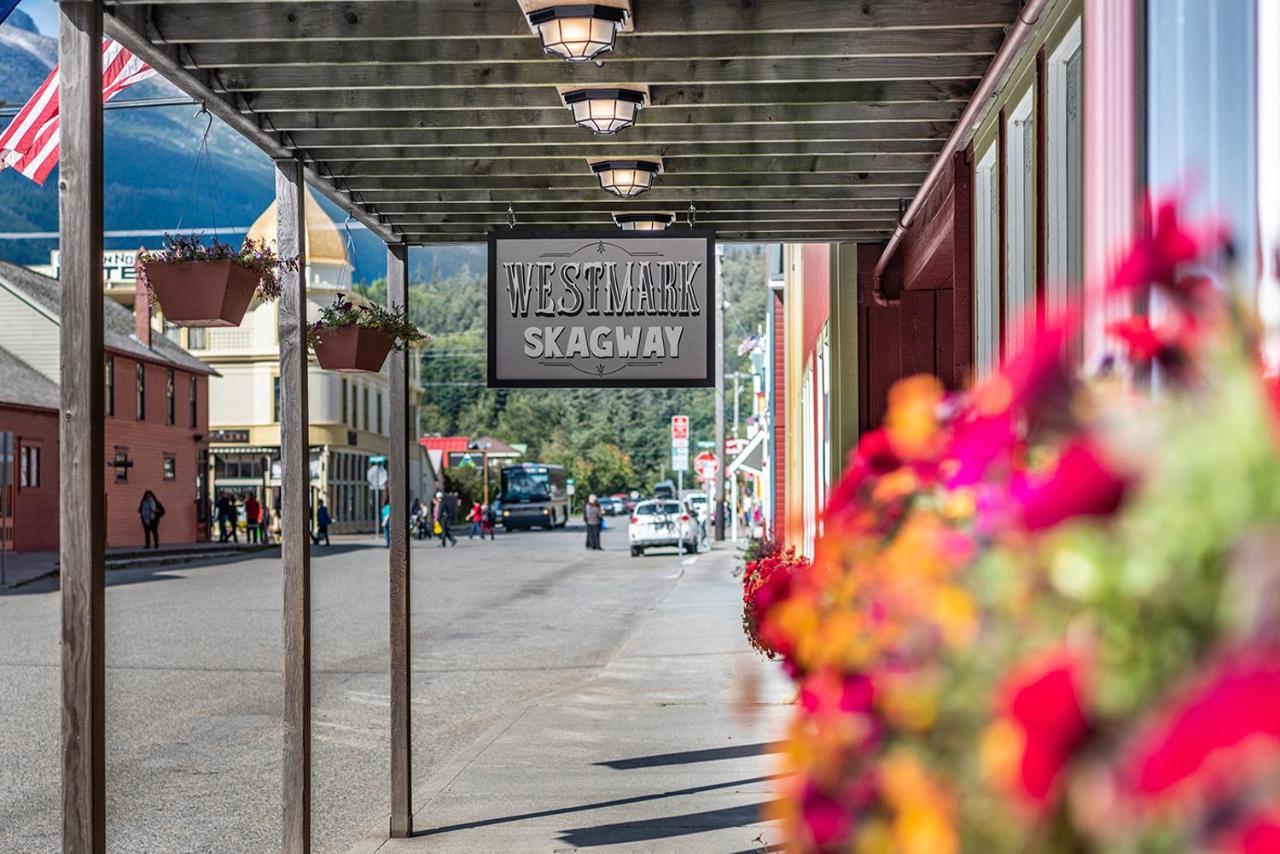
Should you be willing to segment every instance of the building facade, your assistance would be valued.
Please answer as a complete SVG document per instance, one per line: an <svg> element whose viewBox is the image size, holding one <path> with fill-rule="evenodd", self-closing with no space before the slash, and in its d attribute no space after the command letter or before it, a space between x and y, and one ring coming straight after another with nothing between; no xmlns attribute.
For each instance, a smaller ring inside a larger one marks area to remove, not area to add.
<svg viewBox="0 0 1280 854"><path fill-rule="evenodd" d="M137 510L144 493L150 489L167 509L160 527L161 543L185 543L207 540L209 515L207 501L209 382L215 371L154 331L149 317L133 312L111 299L104 299L107 543L108 547L142 546L145 541ZM16 451L8 462L12 489L5 506L12 509L13 546L17 551L58 548L58 478L59 282L22 267L0 262L0 328L4 328L4 350L0 352L0 431L13 434Z"/></svg>

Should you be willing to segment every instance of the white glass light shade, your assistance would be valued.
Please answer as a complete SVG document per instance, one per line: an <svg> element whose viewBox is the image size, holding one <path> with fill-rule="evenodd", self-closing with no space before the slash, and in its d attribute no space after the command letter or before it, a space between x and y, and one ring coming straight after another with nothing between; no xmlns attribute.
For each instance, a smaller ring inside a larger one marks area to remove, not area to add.
<svg viewBox="0 0 1280 854"><path fill-rule="evenodd" d="M634 197L651 189L654 176L661 170L661 164L655 161L637 160L610 160L593 163L592 170L598 176L602 189L621 197Z"/></svg>
<svg viewBox="0 0 1280 854"><path fill-rule="evenodd" d="M613 50L617 34L625 22L627 14L625 9L592 4L556 5L528 14L529 24L539 36L545 52L572 62L585 62Z"/></svg>
<svg viewBox="0 0 1280 854"><path fill-rule="evenodd" d="M580 89L567 92L564 96L565 103L572 112L577 125L599 135L614 134L634 124L638 113L645 103L645 94L642 90L613 88Z"/></svg>
<svg viewBox="0 0 1280 854"><path fill-rule="evenodd" d="M613 217L616 225L622 230L631 231L663 231L675 222L675 216L674 212L629 212L625 213L615 213Z"/></svg>

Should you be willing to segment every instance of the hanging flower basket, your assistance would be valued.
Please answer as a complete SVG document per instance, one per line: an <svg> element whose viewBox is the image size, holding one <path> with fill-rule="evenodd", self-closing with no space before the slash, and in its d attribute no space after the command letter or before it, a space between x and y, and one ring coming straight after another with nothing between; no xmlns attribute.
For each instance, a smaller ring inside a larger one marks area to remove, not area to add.
<svg viewBox="0 0 1280 854"><path fill-rule="evenodd" d="M195 237L173 238L166 235L164 249L141 253L141 282L160 305L166 321L176 326L197 327L234 327L239 325L254 297L268 302L278 297L281 288L277 275L282 270L297 269L298 259L280 259L265 242L247 239L238 250L215 239L207 246Z"/></svg>
<svg viewBox="0 0 1280 854"><path fill-rule="evenodd" d="M371 304L355 304L339 293L333 304L322 309L321 316L308 330L308 342L323 369L344 372L379 372L391 350L400 350L411 344L426 342L430 338L407 320L407 311L402 307L387 308Z"/></svg>

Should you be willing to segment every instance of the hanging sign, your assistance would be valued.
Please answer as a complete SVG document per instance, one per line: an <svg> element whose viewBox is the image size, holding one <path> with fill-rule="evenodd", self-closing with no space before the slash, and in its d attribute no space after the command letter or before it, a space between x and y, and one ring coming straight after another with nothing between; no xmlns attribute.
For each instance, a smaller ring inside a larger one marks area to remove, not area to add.
<svg viewBox="0 0 1280 854"><path fill-rule="evenodd" d="M714 385L714 233L689 229L675 229L667 232L627 233L614 230L551 233L506 231L489 236L488 348L488 383L490 387L708 387Z"/></svg>

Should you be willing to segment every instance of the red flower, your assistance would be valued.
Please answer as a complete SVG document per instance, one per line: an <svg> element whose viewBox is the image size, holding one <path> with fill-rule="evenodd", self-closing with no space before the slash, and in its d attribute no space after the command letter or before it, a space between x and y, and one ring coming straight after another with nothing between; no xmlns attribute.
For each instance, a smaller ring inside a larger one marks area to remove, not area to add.
<svg viewBox="0 0 1280 854"><path fill-rule="evenodd" d="M1256 812L1246 816L1230 830L1222 836L1216 849L1227 854L1273 854L1280 851L1280 810L1273 809L1265 812Z"/></svg>
<svg viewBox="0 0 1280 854"><path fill-rule="evenodd" d="M1044 803L1054 794L1058 775L1087 736L1089 727L1082 705L1080 663L1068 655L1055 653L1018 669L1005 684L1003 691L1005 715L1021 729L1025 740L1020 765L1020 780L1023 792L1035 802Z"/></svg>
<svg viewBox="0 0 1280 854"><path fill-rule="evenodd" d="M813 714L836 712L847 714L865 714L871 711L874 692L870 678L861 674L838 674L825 672L806 679L800 690L800 703L806 713Z"/></svg>
<svg viewBox="0 0 1280 854"><path fill-rule="evenodd" d="M1012 497L1021 510L1022 524L1027 531L1038 531L1050 528L1072 518L1083 516L1110 516L1121 506L1129 482L1109 464L1102 450L1085 435L1069 440L1049 473L1041 475L1020 475L1012 485Z"/></svg>
<svg viewBox="0 0 1280 854"><path fill-rule="evenodd" d="M1127 346L1129 358L1133 361L1143 363L1155 361L1168 345L1151 325L1147 317L1139 315L1113 322L1107 326L1107 331Z"/></svg>
<svg viewBox="0 0 1280 854"><path fill-rule="evenodd" d="M1170 714L1139 737L1123 766L1122 776L1134 792L1143 797L1159 797L1187 783L1210 789L1238 781L1243 770L1241 760L1262 755L1258 749L1266 742L1273 749L1280 749L1280 655L1274 650L1245 652L1228 659L1205 681L1176 700Z"/></svg>
<svg viewBox="0 0 1280 854"><path fill-rule="evenodd" d="M837 845L848 837L853 827L852 817L844 808L838 800L828 795L812 781L806 781L801 797L801 817L810 837L817 847L824 850Z"/></svg>
<svg viewBox="0 0 1280 854"><path fill-rule="evenodd" d="M1188 228L1180 220L1178 198L1167 198L1159 200L1149 199L1144 210L1144 221L1141 234L1134 242L1127 255L1118 268L1110 286L1112 291L1126 292L1144 288L1155 283L1174 291L1179 267L1221 247L1225 241L1225 231L1219 226L1211 224Z"/></svg>

